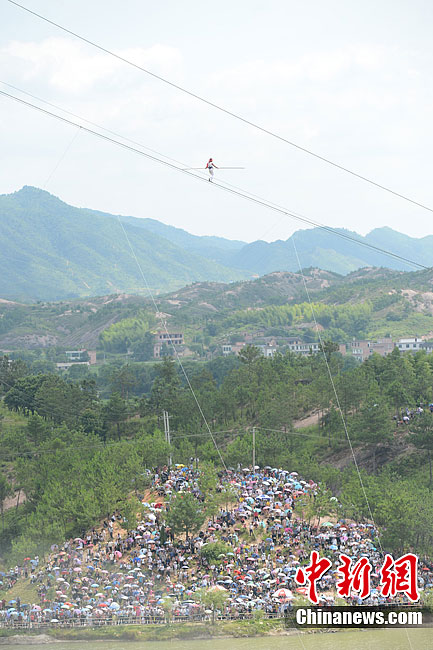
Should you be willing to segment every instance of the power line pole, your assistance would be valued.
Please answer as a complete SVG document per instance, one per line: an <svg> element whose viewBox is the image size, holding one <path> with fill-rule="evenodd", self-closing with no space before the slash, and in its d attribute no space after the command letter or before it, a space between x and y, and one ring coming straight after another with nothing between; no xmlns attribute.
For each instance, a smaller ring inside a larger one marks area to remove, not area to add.
<svg viewBox="0 0 433 650"><path fill-rule="evenodd" d="M254 471L256 463L255 462L255 432L256 428L254 426L252 430L253 442L253 471Z"/></svg>
<svg viewBox="0 0 433 650"><path fill-rule="evenodd" d="M171 445L169 418L170 417L168 411L164 410L163 413L164 428L165 440L168 445ZM172 464L172 458L170 453L168 461L169 468Z"/></svg>

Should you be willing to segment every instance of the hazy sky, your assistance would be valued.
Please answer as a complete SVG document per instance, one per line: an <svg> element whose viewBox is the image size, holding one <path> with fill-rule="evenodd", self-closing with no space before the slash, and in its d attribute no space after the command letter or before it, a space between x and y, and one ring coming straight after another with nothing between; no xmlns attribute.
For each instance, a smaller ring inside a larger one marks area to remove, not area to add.
<svg viewBox="0 0 433 650"><path fill-rule="evenodd" d="M361 3L332 0L268 0L168 1L129 0L21 0L26 6L130 59L302 145L433 207L432 161L433 70L432 3L428 0L365 0ZM433 233L433 214L379 191L195 100L36 19L6 1L0 0L0 80L14 85L191 166L200 166L212 155L217 165L247 167L244 171L219 172L218 177L319 221L364 233L384 224L416 237ZM1 168L0 193L9 193L29 184L44 188L71 204L117 213L155 218L197 234L211 234L246 240L288 238L298 224L172 171L0 97ZM71 146L57 168L60 159L73 139Z"/></svg>

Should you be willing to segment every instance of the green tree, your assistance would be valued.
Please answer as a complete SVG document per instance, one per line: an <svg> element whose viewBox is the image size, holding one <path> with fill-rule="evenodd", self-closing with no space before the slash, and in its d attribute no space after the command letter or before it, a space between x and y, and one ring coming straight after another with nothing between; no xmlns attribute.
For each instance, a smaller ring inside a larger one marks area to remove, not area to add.
<svg viewBox="0 0 433 650"><path fill-rule="evenodd" d="M104 439L104 430L103 423L101 419L101 414L99 409L86 408L80 415L79 420L79 424L82 428L85 433L95 433L100 437Z"/></svg>
<svg viewBox="0 0 433 650"><path fill-rule="evenodd" d="M215 624L215 615L217 611L222 612L225 604L229 596L229 594L223 587L215 586L207 589L200 590L194 594L195 599L202 603L206 608L210 608L212 612L212 624Z"/></svg>
<svg viewBox="0 0 433 650"><path fill-rule="evenodd" d="M357 415L355 423L357 438L371 444L371 448L373 456L373 471L376 472L376 462L378 445L387 445L392 439L392 421L390 412L387 404L384 399L380 398L376 401L369 401L364 404Z"/></svg>
<svg viewBox="0 0 433 650"><path fill-rule="evenodd" d="M123 519L124 523L124 527L129 531L135 529L137 522L137 515L140 510L141 503L139 501L136 497L130 497L123 500L118 509Z"/></svg>
<svg viewBox="0 0 433 650"><path fill-rule="evenodd" d="M400 554L411 547L411 541L414 540L416 527L417 509L418 506L416 497L410 493L401 491L401 486L391 484L391 482L387 482L386 497L384 492L375 507L375 522L383 527L383 545Z"/></svg>
<svg viewBox="0 0 433 650"><path fill-rule="evenodd" d="M317 518L317 525L319 528L322 517L328 516L335 513L335 502L334 498L329 490L324 487L320 487L316 494L314 495L312 507L314 514Z"/></svg>
<svg viewBox="0 0 433 650"><path fill-rule="evenodd" d="M426 452L429 464L429 487L431 491L433 486L432 465L433 439L433 414L425 411L421 415L420 413L410 426L413 434L411 437L411 441L417 448Z"/></svg>
<svg viewBox="0 0 433 650"><path fill-rule="evenodd" d="M205 558L208 564L219 564L219 561L222 559L221 556L226 554L231 551L231 547L224 543L220 541L203 545L200 551L201 556Z"/></svg>
<svg viewBox="0 0 433 650"><path fill-rule="evenodd" d="M17 380L25 376L29 373L29 369L26 363L21 360L12 360L6 355L1 357L0 358L0 395L7 393L11 389L15 386Z"/></svg>
<svg viewBox="0 0 433 650"><path fill-rule="evenodd" d="M247 344L249 345L244 346L238 355L240 362L248 366L251 366L262 357L261 352L259 348L253 345Z"/></svg>
<svg viewBox="0 0 433 650"><path fill-rule="evenodd" d="M125 364L119 369L114 371L111 380L111 384L114 391L120 393L122 399L128 399L130 390L135 384L135 377L132 371L131 372L130 364Z"/></svg>
<svg viewBox="0 0 433 650"><path fill-rule="evenodd" d="M178 493L170 503L169 510L166 515L166 524L170 527L174 534L185 533L187 540L189 533L196 533L201 527L205 520L205 509L191 493Z"/></svg>
<svg viewBox="0 0 433 650"><path fill-rule="evenodd" d="M131 346L132 352L133 350L134 360L139 361L148 361L153 358L154 350L154 335L149 331L144 334L143 339L134 342Z"/></svg>
<svg viewBox="0 0 433 650"><path fill-rule="evenodd" d="M33 443L38 446L49 436L49 426L45 420L40 416L35 414L30 417L27 423L27 434Z"/></svg>
<svg viewBox="0 0 433 650"><path fill-rule="evenodd" d="M47 375L31 375L29 376L21 377L15 381L13 388L8 391L3 399L5 404L11 411L22 411L25 413L31 412L33 414L36 409L36 404L35 400L36 394L40 387L49 376Z"/></svg>
<svg viewBox="0 0 433 650"><path fill-rule="evenodd" d="M166 356L158 367L157 375L152 386L151 397L151 404L156 414L161 414L164 409L171 413L175 410L178 398L178 392L180 389L180 380L174 362L171 358Z"/></svg>
<svg viewBox="0 0 433 650"><path fill-rule="evenodd" d="M127 410L125 402L118 392L113 392L108 402L103 409L103 417L105 422L115 427L116 429L118 439L121 439L122 426L127 417Z"/></svg>
<svg viewBox="0 0 433 650"><path fill-rule="evenodd" d="M296 500L294 505L294 509L297 515L300 516L302 521L307 521L309 525L315 514L314 501L314 497L310 493L299 496Z"/></svg>
<svg viewBox="0 0 433 650"><path fill-rule="evenodd" d="M335 342L331 340L326 340L319 344L319 348L320 352L324 355L328 364L329 364L331 360L332 354L338 351L339 347L338 343Z"/></svg>
<svg viewBox="0 0 433 650"><path fill-rule="evenodd" d="M88 366L83 364L75 364L70 367L67 374L68 378L72 380L81 380L91 376L90 371Z"/></svg>
<svg viewBox="0 0 433 650"><path fill-rule="evenodd" d="M201 464L201 470L199 480L199 487L204 498L205 508L207 516L213 519L218 512L220 506L224 499L224 495L218 491L219 480L215 466L211 463L206 462Z"/></svg>

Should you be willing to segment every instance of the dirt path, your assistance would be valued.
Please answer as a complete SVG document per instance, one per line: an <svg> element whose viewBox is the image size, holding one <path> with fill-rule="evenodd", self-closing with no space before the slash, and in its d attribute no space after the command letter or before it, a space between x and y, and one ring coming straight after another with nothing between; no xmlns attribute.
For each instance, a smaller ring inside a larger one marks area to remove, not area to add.
<svg viewBox="0 0 433 650"><path fill-rule="evenodd" d="M318 411L311 414L304 418L297 420L293 423L294 428L303 428L319 424L320 417L319 412L320 411Z"/></svg>

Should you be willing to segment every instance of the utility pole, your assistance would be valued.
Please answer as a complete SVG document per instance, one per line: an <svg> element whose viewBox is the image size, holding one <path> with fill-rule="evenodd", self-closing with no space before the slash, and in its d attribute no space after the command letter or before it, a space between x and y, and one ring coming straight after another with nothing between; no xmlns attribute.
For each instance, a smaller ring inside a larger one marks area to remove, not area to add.
<svg viewBox="0 0 433 650"><path fill-rule="evenodd" d="M168 411L164 410L163 413L164 428L165 440L168 444L169 445L171 445L170 432L169 417ZM172 464L172 460L171 453L168 460L168 464L170 468Z"/></svg>
<svg viewBox="0 0 433 650"><path fill-rule="evenodd" d="M198 471L198 460L197 451L198 443L197 438L196 436L195 443L195 457L196 471Z"/></svg>
<svg viewBox="0 0 433 650"><path fill-rule="evenodd" d="M254 426L252 430L253 442L253 471L254 473L255 465L255 430L256 430Z"/></svg>

